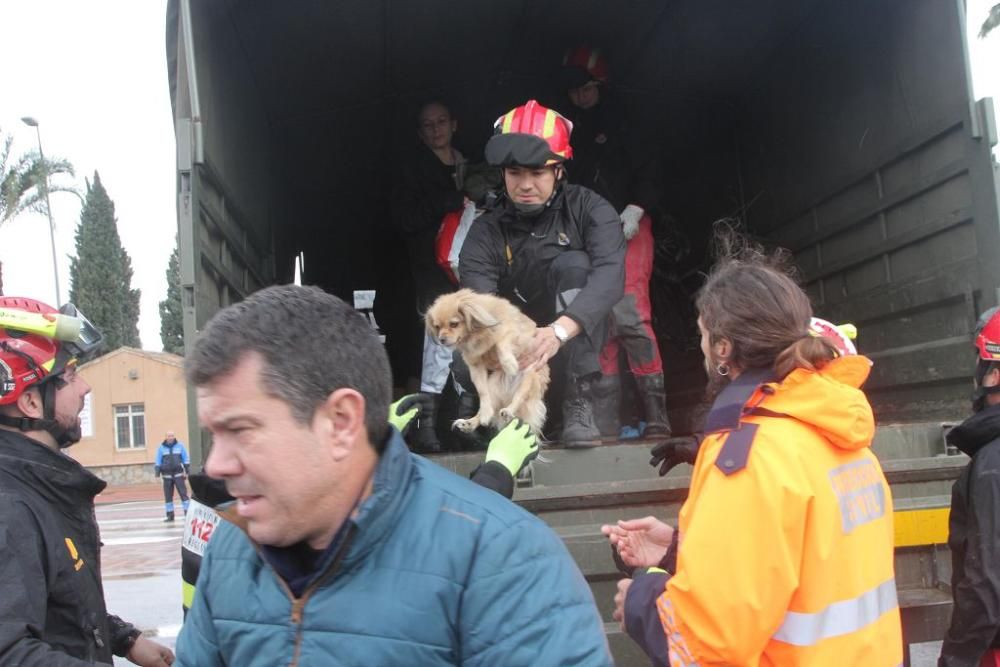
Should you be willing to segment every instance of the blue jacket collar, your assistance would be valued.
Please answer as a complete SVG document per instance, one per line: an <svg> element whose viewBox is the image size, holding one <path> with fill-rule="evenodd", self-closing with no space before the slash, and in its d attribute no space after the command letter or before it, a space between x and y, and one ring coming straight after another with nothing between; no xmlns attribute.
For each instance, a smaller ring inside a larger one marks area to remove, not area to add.
<svg viewBox="0 0 1000 667"><path fill-rule="evenodd" d="M350 549L343 564L346 569L361 559L386 536L398 519L415 471L413 456L398 431L392 426L387 443L375 471L371 495L361 503L353 522L357 527Z"/></svg>

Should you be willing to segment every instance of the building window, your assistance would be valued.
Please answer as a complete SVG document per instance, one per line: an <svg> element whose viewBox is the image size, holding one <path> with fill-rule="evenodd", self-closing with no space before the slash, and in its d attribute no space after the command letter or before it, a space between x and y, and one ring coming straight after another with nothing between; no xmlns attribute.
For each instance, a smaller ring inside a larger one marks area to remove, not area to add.
<svg viewBox="0 0 1000 667"><path fill-rule="evenodd" d="M144 448L146 444L145 427L144 404L114 405L115 419L115 429L116 445L118 449Z"/></svg>

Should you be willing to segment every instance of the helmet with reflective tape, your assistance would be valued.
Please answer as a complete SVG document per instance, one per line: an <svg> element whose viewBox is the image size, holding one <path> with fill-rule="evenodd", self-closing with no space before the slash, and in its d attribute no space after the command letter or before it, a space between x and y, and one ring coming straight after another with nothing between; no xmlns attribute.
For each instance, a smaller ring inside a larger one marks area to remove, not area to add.
<svg viewBox="0 0 1000 667"><path fill-rule="evenodd" d="M600 49L586 46L579 46L567 50L563 59L563 65L566 71L564 84L568 89L582 86L592 81L607 83L609 70L607 61Z"/></svg>
<svg viewBox="0 0 1000 667"><path fill-rule="evenodd" d="M24 430L45 430L51 433L62 447L75 441L67 440L67 429L57 424L54 417L54 393L61 385L58 379L69 366L86 360L99 350L104 338L97 329L69 303L58 310L33 299L18 297L0 297L0 405L13 405L32 386L42 387L42 404L45 412L44 419L17 418L0 414L0 423Z"/></svg>
<svg viewBox="0 0 1000 667"><path fill-rule="evenodd" d="M987 361L1000 361L1000 308L992 308L984 313L979 319L976 326L975 346L978 352L979 359Z"/></svg>
<svg viewBox="0 0 1000 667"><path fill-rule="evenodd" d="M977 362L974 379L975 387L972 397L973 409L977 412L985 407L987 395L1000 392L1000 385L987 387L982 385L985 378L996 362L1000 362L1000 308L995 307L988 310L981 315L976 324L974 344L977 354Z"/></svg>
<svg viewBox="0 0 1000 667"><path fill-rule="evenodd" d="M824 319L812 317L810 321L809 330L810 335L825 337L834 344L840 356L850 356L858 354L853 340L857 338L857 328L851 323L836 325Z"/></svg>
<svg viewBox="0 0 1000 667"><path fill-rule="evenodd" d="M570 139L572 123L556 111L543 106L533 99L524 105L514 108L497 119L494 126L494 136L490 138L485 149L486 162L494 166L510 166L539 167L561 163L572 158Z"/></svg>

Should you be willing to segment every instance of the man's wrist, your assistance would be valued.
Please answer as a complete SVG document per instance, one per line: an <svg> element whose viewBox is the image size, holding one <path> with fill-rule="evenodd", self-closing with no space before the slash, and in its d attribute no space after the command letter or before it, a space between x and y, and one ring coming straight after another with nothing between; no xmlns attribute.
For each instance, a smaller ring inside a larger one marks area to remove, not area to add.
<svg viewBox="0 0 1000 667"><path fill-rule="evenodd" d="M560 346L564 345L570 338L569 332L562 325L557 322L553 322L548 327L553 330L554 335L559 342Z"/></svg>

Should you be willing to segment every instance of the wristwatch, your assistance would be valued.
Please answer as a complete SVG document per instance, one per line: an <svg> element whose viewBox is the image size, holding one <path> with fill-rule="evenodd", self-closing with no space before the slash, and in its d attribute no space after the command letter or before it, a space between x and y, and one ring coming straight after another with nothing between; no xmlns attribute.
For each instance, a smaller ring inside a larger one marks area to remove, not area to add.
<svg viewBox="0 0 1000 667"><path fill-rule="evenodd" d="M560 343L560 345L564 345L570 338L569 334L565 328L561 325L557 323L553 323L549 325L553 331L556 337Z"/></svg>

